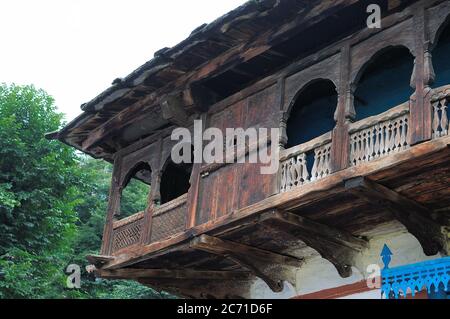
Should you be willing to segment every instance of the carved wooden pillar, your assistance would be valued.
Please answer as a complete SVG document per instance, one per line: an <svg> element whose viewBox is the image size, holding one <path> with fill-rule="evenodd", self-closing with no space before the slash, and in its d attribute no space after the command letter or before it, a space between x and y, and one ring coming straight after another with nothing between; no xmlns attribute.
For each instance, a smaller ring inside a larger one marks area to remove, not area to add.
<svg viewBox="0 0 450 319"><path fill-rule="evenodd" d="M332 133L331 162L331 171L334 172L345 169L349 166L350 147L349 146L349 124L355 118L355 114L353 102L353 96L354 90L349 82L350 69L351 65L350 60L350 48L349 44L345 44L341 52L340 82L338 89L338 103L335 114L336 125Z"/></svg>
<svg viewBox="0 0 450 319"><path fill-rule="evenodd" d="M285 82L286 80L284 76L278 80L277 85L277 92L278 96L277 99L279 111L279 140L278 142L280 151L284 149L288 142L287 129L287 123L290 115L290 111L285 110L285 104L284 106L285 98Z"/></svg>
<svg viewBox="0 0 450 319"><path fill-rule="evenodd" d="M198 200L200 188L201 178L200 174L203 163L195 163L195 155L192 159L194 162L190 180L190 187L188 193L187 203L187 207L186 230L196 226L197 209L198 205ZM202 133L205 129L208 118L206 113L201 114L202 125L203 123ZM203 144L197 145L194 141L194 147L201 147L201 152L203 149ZM194 132L194 137L201 133L199 132ZM197 150L194 149L195 154Z"/></svg>
<svg viewBox="0 0 450 319"><path fill-rule="evenodd" d="M413 145L432 139L432 111L430 99L433 91L430 87L435 77L433 68L431 55L429 51L429 43L425 25L426 25L424 8L418 8L414 14L415 36L415 55L414 68L411 80L411 86L415 91L410 100L410 115L409 132L410 144Z"/></svg>
<svg viewBox="0 0 450 319"><path fill-rule="evenodd" d="M113 227L115 216L119 213L120 205L121 189L120 185L121 163L121 159L116 159L114 165L111 186L109 196L107 215L104 228L102 241L101 254L109 256L112 252Z"/></svg>
<svg viewBox="0 0 450 319"><path fill-rule="evenodd" d="M152 188L151 186L151 191L148 198L148 203L145 211L140 241L141 244L145 245L151 242L152 225L153 219L153 215L157 205L161 202L160 189L161 171L157 170L152 172L151 182Z"/></svg>
<svg viewBox="0 0 450 319"><path fill-rule="evenodd" d="M150 200L152 205L160 205L161 203L161 193L160 188L163 171L159 170L158 170L153 173L152 174L152 182L154 186L153 188L152 186L152 196Z"/></svg>
<svg viewBox="0 0 450 319"><path fill-rule="evenodd" d="M289 115L285 112L281 111L283 112L280 112L279 125L280 128L279 145L280 150L283 150L287 144L288 143L287 128L287 123Z"/></svg>

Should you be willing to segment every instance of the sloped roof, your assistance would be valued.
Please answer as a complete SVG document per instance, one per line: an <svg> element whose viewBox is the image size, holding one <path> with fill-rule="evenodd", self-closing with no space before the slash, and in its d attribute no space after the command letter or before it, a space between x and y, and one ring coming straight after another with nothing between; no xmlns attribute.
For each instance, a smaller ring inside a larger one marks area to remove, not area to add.
<svg viewBox="0 0 450 319"><path fill-rule="evenodd" d="M237 64L243 63L261 54L278 54L269 50L273 45L334 14L340 9L355 3L358 0L337 0L333 1L323 0L252 0L208 24L204 24L193 31L188 38L171 48L164 48L155 53L154 57L123 79L116 79L110 87L96 97L81 106L83 113L63 128L60 132L49 135L96 157L108 158L118 147L108 146L83 148L83 143L90 133L112 120L122 119L121 115L128 110L135 113L153 111L152 106L158 118L156 103L161 96L170 92L183 89L191 83L215 76ZM160 125L164 126L163 120Z"/></svg>

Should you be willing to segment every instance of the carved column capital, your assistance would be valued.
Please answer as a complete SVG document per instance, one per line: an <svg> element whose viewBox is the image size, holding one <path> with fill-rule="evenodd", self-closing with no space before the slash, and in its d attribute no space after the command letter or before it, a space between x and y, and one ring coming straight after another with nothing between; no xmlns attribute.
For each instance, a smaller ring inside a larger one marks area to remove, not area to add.
<svg viewBox="0 0 450 319"><path fill-rule="evenodd" d="M356 85L352 83L350 83L347 88L345 92L345 99L344 103L345 107L344 108L344 122L346 123L353 122L356 118L356 114L354 104L354 94L356 90Z"/></svg>
<svg viewBox="0 0 450 319"><path fill-rule="evenodd" d="M159 205L161 202L161 198L160 187L163 171L161 170L154 170L156 171L152 171L152 193L150 203L152 205Z"/></svg>
<svg viewBox="0 0 450 319"><path fill-rule="evenodd" d="M279 117L279 126L280 130L279 145L280 149L284 149L287 143L288 143L287 128L287 123L289 118L289 114L287 112L281 111Z"/></svg>

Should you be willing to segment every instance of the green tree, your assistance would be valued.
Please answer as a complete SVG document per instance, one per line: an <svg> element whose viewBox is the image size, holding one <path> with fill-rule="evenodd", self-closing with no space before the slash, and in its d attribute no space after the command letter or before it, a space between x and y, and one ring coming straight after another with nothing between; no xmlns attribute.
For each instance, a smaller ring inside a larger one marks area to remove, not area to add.
<svg viewBox="0 0 450 319"><path fill-rule="evenodd" d="M74 247L74 252L73 263L80 265L87 266L86 255L98 253L101 242L104 222L106 214L109 190L112 176L112 165L106 162L82 156L79 163L80 170L83 176L83 182L79 189L82 194L82 199L75 208L79 217L77 224L78 228L78 233ZM89 274L82 272L82 284L81 291L87 297L91 298L114 299L142 299L169 298L170 296L164 293L160 294L153 290L135 282L127 281L120 281L100 280ZM122 214L122 218L136 213L145 208L149 191L149 187L143 183L132 179L126 188L126 192L123 197Z"/></svg>
<svg viewBox="0 0 450 319"><path fill-rule="evenodd" d="M135 282L98 280L83 270L87 263L85 255L98 252L100 246L107 205L112 168L110 164L79 155L72 149L57 141L49 141L44 138L45 133L61 129L63 116L57 112L53 99L43 91L30 86L7 85L3 84L0 87L0 298L158 298L167 297ZM136 208L146 204L149 187L133 183L129 187L130 195L124 199L125 214L135 213ZM66 288L66 266L74 263L82 266L82 288L78 290L70 290Z"/></svg>
<svg viewBox="0 0 450 319"><path fill-rule="evenodd" d="M61 125L62 115L56 111L53 99L43 91L30 86L2 85L0 87L0 263L4 278L0 282L0 297L9 298L47 297L56 296L66 297L73 296L73 292L64 290L64 272L60 271L65 266L63 259L72 253L71 244L75 237L77 215L73 208L76 204L77 160L73 151L57 142L46 141L43 134L59 129Z"/></svg>

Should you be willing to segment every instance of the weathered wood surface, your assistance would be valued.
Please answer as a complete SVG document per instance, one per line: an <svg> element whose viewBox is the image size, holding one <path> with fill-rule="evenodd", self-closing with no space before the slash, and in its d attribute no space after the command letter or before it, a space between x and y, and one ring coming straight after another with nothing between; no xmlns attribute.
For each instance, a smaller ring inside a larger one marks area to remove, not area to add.
<svg viewBox="0 0 450 319"><path fill-rule="evenodd" d="M382 185L365 178L357 177L346 182L346 188L354 194L372 204L389 210L408 230L412 234L417 237L423 248L425 253L430 256L434 256L439 252L444 252L445 245L446 240L441 232L441 226L431 219L431 211L424 206L393 191Z"/></svg>
<svg viewBox="0 0 450 319"><path fill-rule="evenodd" d="M167 240L140 247L134 248L117 256L115 260L105 267L109 269L119 268L163 255L175 247L180 247L191 238L205 233L218 234L224 234L228 231L248 227L257 223L259 214L272 209L278 209L294 211L310 210L315 213L308 218L319 222L328 219L344 230L348 227L354 233L360 229L364 229L364 224L368 220L366 216L376 212L369 205L365 211L364 202L354 197L346 197L344 182L356 176L366 176L375 181L381 181L386 185L393 185L399 189L406 183L413 195L413 199L418 198L418 202L423 204L443 197L445 192L450 195L448 184L448 157L450 153L450 137L445 137L415 146L411 149L340 171L314 183L307 184L292 191L274 196L250 206L202 225L194 227L185 232ZM447 169L447 176L444 180L432 172L438 169L443 170ZM379 211L375 216L383 222L389 218ZM335 200L331 206L326 200L337 196L344 196ZM355 210L363 215L359 224L355 214ZM435 208L450 206L450 201L448 200ZM426 188L421 190L421 183L427 183ZM326 214L322 210L331 211L330 215ZM350 218L342 218L342 216L354 216ZM404 178L410 174L412 179ZM433 191L437 189L442 189L437 193ZM416 175L420 180L414 179ZM425 193L429 197L423 197ZM320 205L323 200L324 205ZM334 214L337 218L333 219Z"/></svg>
<svg viewBox="0 0 450 319"><path fill-rule="evenodd" d="M96 269L96 275L102 278L109 279L162 279L185 280L250 280L252 276L251 273L243 271L201 271L185 269L178 270L174 269L143 269L123 268L125 269L109 270Z"/></svg>
<svg viewBox="0 0 450 319"><path fill-rule="evenodd" d="M308 246L314 249L324 258L331 262L336 268L339 273L342 277L349 277L352 273L351 267L354 266L353 258L356 253L360 252L367 247L367 242L346 232L305 218L292 213L275 211L271 213L266 213L261 216L261 221L267 223L272 227L277 227L286 230L286 237L292 237L300 239ZM296 230L295 233L288 228L282 227L286 225L290 226Z"/></svg>
<svg viewBox="0 0 450 319"><path fill-rule="evenodd" d="M225 241L218 238L203 235L191 241L190 247L201 250L233 260L240 266L249 270L257 277L261 279L275 292L281 292L283 288L283 280L293 281L296 279L285 277L281 268L288 266L295 267L301 267L303 260L267 251L233 242Z"/></svg>

